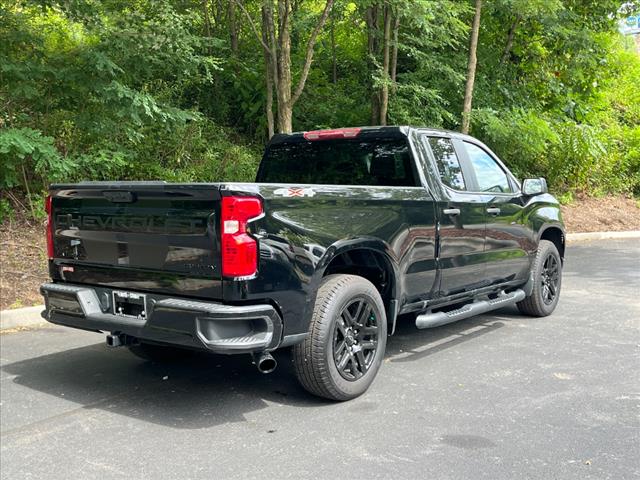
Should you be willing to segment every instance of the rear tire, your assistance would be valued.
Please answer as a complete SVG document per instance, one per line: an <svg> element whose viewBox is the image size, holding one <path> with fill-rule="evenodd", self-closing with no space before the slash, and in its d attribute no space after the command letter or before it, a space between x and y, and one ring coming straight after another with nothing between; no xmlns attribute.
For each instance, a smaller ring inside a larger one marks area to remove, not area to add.
<svg viewBox="0 0 640 480"><path fill-rule="evenodd" d="M562 262L558 250L553 242L546 240L541 240L539 245L537 254L533 266L532 277L534 282L532 292L529 296L517 304L520 311L525 314L538 317L542 317L550 315L556 308L559 298L562 280Z"/></svg>
<svg viewBox="0 0 640 480"><path fill-rule="evenodd" d="M352 399L364 393L372 383L381 365L386 347L387 327L385 310L380 294L372 283L359 276L341 274L328 276L323 279L318 292L307 338L301 343L294 346L292 354L296 376L303 387L312 394L333 400L344 401Z"/></svg>
<svg viewBox="0 0 640 480"><path fill-rule="evenodd" d="M138 343L140 344L128 346L128 350L134 355L144 360L162 363L167 363L179 361L190 357L195 353L191 350L176 347L145 343Z"/></svg>

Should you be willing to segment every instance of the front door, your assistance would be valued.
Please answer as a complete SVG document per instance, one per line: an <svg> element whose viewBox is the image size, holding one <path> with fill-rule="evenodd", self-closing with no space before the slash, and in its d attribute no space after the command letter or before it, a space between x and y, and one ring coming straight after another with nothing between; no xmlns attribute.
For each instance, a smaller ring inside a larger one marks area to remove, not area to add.
<svg viewBox="0 0 640 480"><path fill-rule="evenodd" d="M486 205L484 196L473 193L467 189L470 185L464 173L453 143L450 138L432 136L427 139L437 166L441 182L441 201L435 202L440 220L439 243L437 255L440 272L439 296L447 296L487 285L485 270L485 239Z"/></svg>
<svg viewBox="0 0 640 480"><path fill-rule="evenodd" d="M472 188L478 194L485 208L486 228L485 253L486 268L485 272L487 283L493 284L516 280L526 280L530 264L530 252L536 248L531 241L531 235L523 214L523 206L522 197L516 185L497 159L481 146L467 141L456 141L463 149L470 172L468 174Z"/></svg>

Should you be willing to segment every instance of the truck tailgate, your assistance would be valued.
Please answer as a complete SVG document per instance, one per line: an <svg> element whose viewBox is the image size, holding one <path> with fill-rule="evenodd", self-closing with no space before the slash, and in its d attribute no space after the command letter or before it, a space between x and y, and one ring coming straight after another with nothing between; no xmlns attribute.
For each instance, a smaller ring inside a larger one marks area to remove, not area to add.
<svg viewBox="0 0 640 480"><path fill-rule="evenodd" d="M153 292L174 293L181 295L208 298L221 298L221 258L217 232L220 203L220 189L218 184L167 184L163 182L90 182L85 184L55 185L51 188L54 256L51 275L69 282L112 286Z"/></svg>

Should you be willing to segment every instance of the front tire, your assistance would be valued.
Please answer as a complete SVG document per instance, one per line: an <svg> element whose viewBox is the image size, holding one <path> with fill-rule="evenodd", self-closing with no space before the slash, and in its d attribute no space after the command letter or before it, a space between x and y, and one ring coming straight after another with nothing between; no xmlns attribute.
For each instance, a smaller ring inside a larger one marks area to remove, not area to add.
<svg viewBox="0 0 640 480"><path fill-rule="evenodd" d="M307 338L293 347L293 363L298 380L307 391L318 396L338 401L350 400L364 393L372 383L381 365L386 347L387 327L385 310L380 294L372 283L359 276L341 274L325 276L319 288Z"/></svg>
<svg viewBox="0 0 640 480"><path fill-rule="evenodd" d="M562 262L558 250L553 242L546 240L541 240L533 267L532 276L534 284L531 294L516 305L523 314L539 317L549 316L556 308L559 298L562 280Z"/></svg>

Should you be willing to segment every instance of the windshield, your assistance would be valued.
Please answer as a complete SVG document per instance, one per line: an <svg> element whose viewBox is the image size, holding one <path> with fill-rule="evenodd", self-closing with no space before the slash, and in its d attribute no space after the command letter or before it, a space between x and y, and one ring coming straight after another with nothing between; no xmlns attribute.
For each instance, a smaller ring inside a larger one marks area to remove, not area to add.
<svg viewBox="0 0 640 480"><path fill-rule="evenodd" d="M356 139L313 141L277 144L270 147L266 153L256 181L266 183L286 183L309 184L393 186L417 186L408 145L406 138L368 140Z"/></svg>

